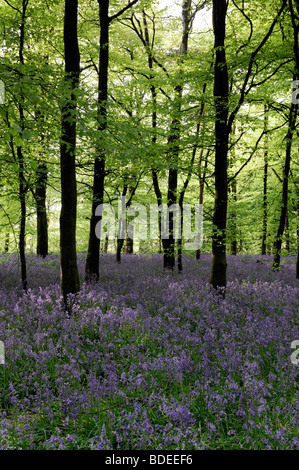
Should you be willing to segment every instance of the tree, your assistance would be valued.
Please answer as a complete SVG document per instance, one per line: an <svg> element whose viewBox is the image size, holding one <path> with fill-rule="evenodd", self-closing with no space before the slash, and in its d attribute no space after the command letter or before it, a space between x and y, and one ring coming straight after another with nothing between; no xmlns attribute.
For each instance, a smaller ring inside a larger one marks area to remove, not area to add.
<svg viewBox="0 0 299 470"><path fill-rule="evenodd" d="M107 127L107 109L108 87L109 44L109 27L112 21L122 15L125 11L133 6L139 0L132 0L122 9L112 16L109 16L109 0L98 0L99 8L100 34L98 80L98 93L97 124L99 133L104 132ZM99 204L103 203L105 171L105 159L106 161L105 151L101 144L98 144L97 151L94 161L93 192L92 199L92 211L90 220L90 224L88 248L85 271L87 281L94 280L98 280L99 276L99 259L100 243L99 239L96 235L95 228L98 222L98 218L95 214L96 208Z"/></svg>
<svg viewBox="0 0 299 470"><path fill-rule="evenodd" d="M228 128L228 107L229 87L225 47L225 24L226 20L227 4L226 0L213 0L213 25L215 40L214 91L216 118L215 116L215 201L213 219L212 265L211 271L210 282L214 288L226 286L226 270L227 266L226 255L226 230L227 208L227 164L228 142L229 135Z"/></svg>
<svg viewBox="0 0 299 470"><path fill-rule="evenodd" d="M37 176L36 186L35 191L36 207L37 225L37 247L36 251L38 256L45 258L48 254L48 227L46 205L46 199L47 177L47 166L45 162L41 161L38 164L36 172Z"/></svg>
<svg viewBox="0 0 299 470"><path fill-rule="evenodd" d="M77 32L78 0L65 0L64 25L65 81L65 93L62 101L61 112L61 133L60 156L61 180L61 202L60 225L60 257L61 279L61 289L65 306L69 306L68 297L69 294L76 294L80 288L80 283L77 264L76 241L76 230L77 196L75 164L76 134L76 115L77 91L79 83L80 65L80 57Z"/></svg>
<svg viewBox="0 0 299 470"><path fill-rule="evenodd" d="M274 249L273 270L279 270L281 253L282 239L287 218L288 196L289 177L291 160L291 154L293 137L295 130L298 111L298 102L293 100L290 106L288 121L288 128L286 138L286 148L285 159L283 175L282 199L279 224L274 243ZM299 55L298 48L299 44L298 42L299 24L297 21L292 1L290 0L289 5L292 21L294 40L294 50L295 72L293 78L294 83L298 84L299 74Z"/></svg>
<svg viewBox="0 0 299 470"><path fill-rule="evenodd" d="M215 41L214 91L215 103L215 198L213 221L212 262L210 282L213 287L226 287L226 272L227 268L226 253L227 196L228 181L227 176L227 163L228 141L236 116L244 102L250 91L259 84L265 83L271 77L275 74L280 67L259 82L254 80L258 74L251 80L253 73L253 68L257 57L271 36L275 27L287 4L287 0L283 0L268 30L262 39L250 54L247 68L244 79L240 88L240 93L236 104L229 115L229 87L227 66L225 48L225 35L227 4L226 0L220 1L213 0L213 25ZM252 21L248 17L244 11L244 4L241 9L233 0L234 5L250 23L250 34L249 39L239 50L248 46L252 37ZM236 177L237 173L231 179Z"/></svg>
<svg viewBox="0 0 299 470"><path fill-rule="evenodd" d="M264 163L263 168L264 166L263 183L263 222L262 241L261 254L266 256L267 250L267 223L268 209L267 198L268 176L268 136L267 132L268 128L268 108L266 104L264 107L264 128L265 132L264 151Z"/></svg>

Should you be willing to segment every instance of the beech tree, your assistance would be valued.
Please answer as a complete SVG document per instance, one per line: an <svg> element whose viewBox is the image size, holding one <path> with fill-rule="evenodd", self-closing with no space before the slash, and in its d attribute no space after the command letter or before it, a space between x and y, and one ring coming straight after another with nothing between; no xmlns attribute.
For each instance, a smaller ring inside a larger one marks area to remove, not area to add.
<svg viewBox="0 0 299 470"><path fill-rule="evenodd" d="M282 199L279 224L274 243L274 251L273 270L279 270L281 253L282 239L286 224L288 220L287 207L288 209L288 199L289 177L290 170L293 135L295 131L298 111L298 102L293 100L290 106L288 121L288 128L285 140L286 140L286 150L283 174ZM292 21L294 41L294 53L295 71L293 77L293 82L297 85L299 77L299 53L298 49L299 43L298 44L299 23L295 13L292 0L289 0L289 8Z"/></svg>
<svg viewBox="0 0 299 470"><path fill-rule="evenodd" d="M213 25L215 41L214 90L216 119L215 122L215 202L213 220L212 264L210 282L214 288L226 286L226 271L227 267L226 254L226 229L227 207L227 161L229 130L228 129L228 118L229 88L225 46L225 24L226 20L227 4L226 0L213 0Z"/></svg>
<svg viewBox="0 0 299 470"><path fill-rule="evenodd" d="M100 34L98 80L98 108L97 124L99 133L105 131L107 124L107 109L108 87L109 44L109 27L112 21L122 15L125 11L133 6L139 0L133 0L117 13L109 17L109 0L98 0L99 8ZM96 207L103 202L105 171L105 149L99 144L97 149L97 153L94 160L93 193L92 200L92 209L90 221L90 226L88 248L85 268L87 281L94 280L98 280L99 276L99 261L100 241L95 232L95 228L99 218L95 215Z"/></svg>
<svg viewBox="0 0 299 470"><path fill-rule="evenodd" d="M61 180L61 203L60 226L60 257L61 279L61 289L65 306L69 306L68 297L69 294L76 294L80 288L80 283L77 265L76 238L77 189L76 182L75 160L76 138L76 115L77 91L79 82L80 66L80 57L77 32L78 0L65 0L64 25L64 46L65 68L65 81L64 96L62 100L61 113L61 133L60 156Z"/></svg>
<svg viewBox="0 0 299 470"><path fill-rule="evenodd" d="M242 83L239 97L236 104L229 114L229 86L227 64L225 48L225 33L227 8L228 4L225 0L221 1L214 0L213 5L213 25L215 41L214 91L215 103L215 200L213 220L212 262L210 282L213 287L226 287L226 277L227 263L226 259L227 215L227 188L228 190L227 168L228 140L236 117L239 111L250 91L257 85L252 77L254 64L257 56L263 48L271 36L275 27L287 4L287 0L283 0L266 33L258 44L251 53L244 79ZM278 70L276 70L260 82L263 83L269 79ZM238 7L243 16L248 18L242 7ZM250 40L252 36L252 23L249 19L251 27ZM250 41L244 44L245 48ZM234 6L238 6L233 1Z"/></svg>

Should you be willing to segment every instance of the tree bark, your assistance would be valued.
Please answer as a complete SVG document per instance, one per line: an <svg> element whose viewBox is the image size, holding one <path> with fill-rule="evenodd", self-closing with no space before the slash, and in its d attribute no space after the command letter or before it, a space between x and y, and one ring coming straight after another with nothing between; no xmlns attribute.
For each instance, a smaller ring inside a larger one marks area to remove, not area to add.
<svg viewBox="0 0 299 470"><path fill-rule="evenodd" d="M19 248L21 268L21 272L22 286L24 290L27 290L27 271L25 251L25 240L26 218L26 192L27 192L25 179L24 174L24 158L21 147L17 147L17 153L19 168L19 195L21 210L20 232L19 239ZM22 109L22 106L20 106L20 115L23 116ZM22 116L21 122L23 120Z"/></svg>
<svg viewBox="0 0 299 470"><path fill-rule="evenodd" d="M9 230L7 230L5 235L4 250L5 253L8 253L9 249L10 234Z"/></svg>
<svg viewBox="0 0 299 470"><path fill-rule="evenodd" d="M112 21L120 16L137 2L137 0L133 0L129 3L113 16L109 17L109 0L98 0L99 10L100 33L98 87L98 94L97 129L101 132L107 128L107 109L108 87L109 44L109 26ZM94 176L93 185L92 208L90 223L89 239L87 256L85 268L85 275L86 281L99 280L99 263L100 241L96 234L95 229L98 222L102 217L95 217L95 210L98 205L103 203L104 195L104 182L106 174L105 167L105 162L106 158L105 149L99 144L97 148L97 154L94 161Z"/></svg>
<svg viewBox="0 0 299 470"><path fill-rule="evenodd" d="M122 196L125 199L129 188L128 201L126 201L122 208L122 214L119 214L118 227L117 247L116 250L116 259L119 264L121 261L121 252L123 248L125 238L128 239L129 234L132 239L134 229L130 228L129 233L127 231L126 218L125 216L127 210L130 206L133 198L135 194L139 181L134 185L136 186L130 185L128 189L128 185L125 181L123 189ZM128 236L125 237L126 231ZM131 241L133 246L133 238Z"/></svg>
<svg viewBox="0 0 299 470"><path fill-rule="evenodd" d="M124 243L124 239L120 238L119 239L118 237L117 242L116 259L118 263L121 263L121 253Z"/></svg>
<svg viewBox="0 0 299 470"><path fill-rule="evenodd" d="M199 205L203 205L204 188L206 175L207 165L208 161L209 151L206 153L203 170L202 170L203 150L204 149L201 149L199 161L199 166L198 164L199 170ZM201 253L201 249L199 248L196 252L196 259L200 261Z"/></svg>
<svg viewBox="0 0 299 470"><path fill-rule="evenodd" d="M104 253L107 253L108 251L109 238L106 234L104 246Z"/></svg>
<svg viewBox="0 0 299 470"><path fill-rule="evenodd" d="M48 254L48 226L46 206L46 198L47 176L47 167L46 163L39 162L37 169L37 178L35 194L36 198L37 220L37 255L45 258Z"/></svg>
<svg viewBox="0 0 299 470"><path fill-rule="evenodd" d="M127 235L126 242L126 253L129 254L133 254L134 250L134 240Z"/></svg>
<svg viewBox="0 0 299 470"><path fill-rule="evenodd" d="M236 209L237 201L237 184L236 177L233 177L228 185L228 190L231 194L230 216L229 218L230 246L231 254L235 256L237 253L237 207ZM231 143L232 147L230 153L230 158L228 158L228 166L233 166L235 159L235 150L233 146L234 143L233 140L235 136L236 129L234 124L231 131Z"/></svg>
<svg viewBox="0 0 299 470"><path fill-rule="evenodd" d="M80 58L77 33L77 28L78 0L65 0L64 27L65 78L65 94L61 110L62 117L61 122L60 164L61 170L61 202L60 225L60 259L61 281L61 290L65 307L71 308L68 299L68 295L77 293L80 288L80 283L77 264L76 243L76 226L77 196L75 162L76 136L76 121L77 89L79 84L80 66Z"/></svg>
<svg viewBox="0 0 299 470"><path fill-rule="evenodd" d="M22 286L24 290L27 290L27 271L25 250L26 244L25 236L26 232L26 200L27 186L25 176L25 161L22 146L17 146L17 159L19 170L19 196L21 211L20 229L19 238L19 249L21 269L21 274ZM24 58L23 54L25 37L25 32L26 12L28 3L26 0L22 0L22 6L20 28L19 56L20 64L24 66ZM20 128L23 133L25 125L24 114L24 103L23 80L23 72L20 73L20 100L18 108L19 112Z"/></svg>
<svg viewBox="0 0 299 470"><path fill-rule="evenodd" d="M268 174L268 133L265 134L264 151L264 164L263 187L263 218L262 239L262 243L261 254L266 256L267 250L267 221L268 217L267 196ZM265 104L264 111L264 129L267 133L268 127L268 109Z"/></svg>
<svg viewBox="0 0 299 470"><path fill-rule="evenodd" d="M183 89L183 80L182 73L180 70L179 75L179 83L175 86L174 115L172 120L168 142L169 146L169 165L167 202L168 208L177 202L178 176L178 171L179 155L180 151L179 146L181 126L181 108ZM169 218L169 238L164 241L164 269L169 269L173 270L175 266L175 245L174 222L174 212L169 210L168 212ZM188 50L188 45L190 26L191 0L183 0L182 7L182 23L183 29L180 47L180 61L182 62ZM182 242L178 239L178 270L182 272ZM180 206L182 208L185 189L180 198ZM183 214L181 209L181 229L182 231Z"/></svg>
<svg viewBox="0 0 299 470"><path fill-rule="evenodd" d="M98 205L103 203L104 193L105 167L105 160L106 158L105 151L99 144L97 150L97 154L94 161L94 174L93 185L92 208L90 223L89 240L85 271L86 281L99 280L99 262L100 240L96 235L95 229L98 222L101 218L95 216L95 212ZM98 131L103 132L107 126L107 109L108 87L109 44L109 0L98 0L99 6L100 33L99 58L98 90L97 127Z"/></svg>
<svg viewBox="0 0 299 470"><path fill-rule="evenodd" d="M226 288L226 273L227 269L226 250L227 197L227 164L228 142L228 100L229 88L225 49L225 26L227 6L226 0L213 0L213 25L215 40L214 90L215 109L216 113L215 126L215 197L213 219L212 261L210 283L214 288L221 287Z"/></svg>
<svg viewBox="0 0 299 470"><path fill-rule="evenodd" d="M298 217L297 222L297 254L296 271L296 278L299 279L299 198L298 200L298 208L297 213Z"/></svg>
<svg viewBox="0 0 299 470"><path fill-rule="evenodd" d="M279 224L276 236L274 242L274 249L273 270L276 271L280 269L280 264L282 241L283 236L284 232L287 213L288 199L288 184L290 168L292 143L293 135L295 130L297 114L298 110L298 104L292 102L290 109L288 123L288 131L286 137L286 150L284 167L283 176L282 199L281 207Z"/></svg>
<svg viewBox="0 0 299 470"><path fill-rule="evenodd" d="M286 250L287 254L290 254L290 234L289 225L289 221L288 210L286 214L285 227L285 234Z"/></svg>
<svg viewBox="0 0 299 470"><path fill-rule="evenodd" d="M237 183L235 178L231 182L232 199L233 209L232 207L231 220L231 254L233 255L237 255L237 215L236 211L237 197Z"/></svg>

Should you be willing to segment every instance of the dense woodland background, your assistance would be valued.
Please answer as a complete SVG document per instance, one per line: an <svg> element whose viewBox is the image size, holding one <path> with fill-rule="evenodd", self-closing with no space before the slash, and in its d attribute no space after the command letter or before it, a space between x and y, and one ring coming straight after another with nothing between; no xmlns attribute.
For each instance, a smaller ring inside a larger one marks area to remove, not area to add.
<svg viewBox="0 0 299 470"><path fill-rule="evenodd" d="M131 204L203 203L204 231L203 253L214 253L210 281L214 287L226 285L226 254L249 253L273 256L273 270L279 270L280 254L297 254L299 235L299 198L297 94L291 83L298 79L299 61L298 39L299 23L299 2L295 0L229 0L199 1L183 0L177 2L134 0L130 2L99 0L64 1L0 0L0 77L5 86L5 103L0 106L0 247L3 252L18 252L21 260L23 288L27 289L26 254L34 252L43 257L60 251L63 294L77 292L80 286L75 253L86 253L86 281L98 277L100 266L99 252L116 252L119 263L122 251L144 253L164 252L164 268L174 269L177 257L178 269L183 270L181 254L185 244L172 240L144 240L137 242L107 239L100 244L95 235L95 207L103 201L117 205L117 197L125 194L128 208ZM199 251L191 255L200 259Z"/></svg>

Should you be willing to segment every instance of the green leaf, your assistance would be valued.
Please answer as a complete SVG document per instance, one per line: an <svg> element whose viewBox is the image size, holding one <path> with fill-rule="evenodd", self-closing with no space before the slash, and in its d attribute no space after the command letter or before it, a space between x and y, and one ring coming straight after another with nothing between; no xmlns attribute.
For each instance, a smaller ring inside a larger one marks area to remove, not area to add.
<svg viewBox="0 0 299 470"><path fill-rule="evenodd" d="M22 139L27 140L29 140L31 138L32 134L30 131L24 130L22 134Z"/></svg>
<svg viewBox="0 0 299 470"><path fill-rule="evenodd" d="M12 165L13 170L18 173L19 171L19 165L15 162L13 162Z"/></svg>
<svg viewBox="0 0 299 470"><path fill-rule="evenodd" d="M15 143L17 147L21 147L23 143L22 138L18 135L17 134L14 138Z"/></svg>

